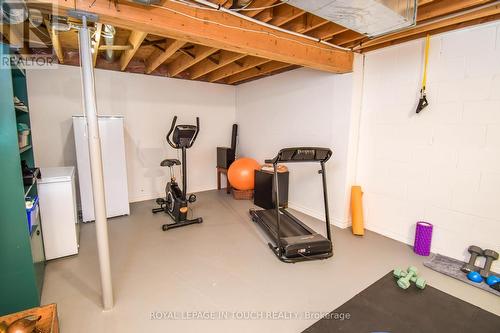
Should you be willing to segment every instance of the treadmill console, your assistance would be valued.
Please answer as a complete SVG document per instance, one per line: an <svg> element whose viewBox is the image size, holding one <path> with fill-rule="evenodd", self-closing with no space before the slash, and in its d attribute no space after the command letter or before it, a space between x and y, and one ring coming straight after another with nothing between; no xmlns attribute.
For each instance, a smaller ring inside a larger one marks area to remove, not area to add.
<svg viewBox="0 0 500 333"><path fill-rule="evenodd" d="M286 148L281 150L278 155L274 160L278 162L326 162L331 156L333 154L331 150L327 148L309 147L300 147L296 148Z"/></svg>

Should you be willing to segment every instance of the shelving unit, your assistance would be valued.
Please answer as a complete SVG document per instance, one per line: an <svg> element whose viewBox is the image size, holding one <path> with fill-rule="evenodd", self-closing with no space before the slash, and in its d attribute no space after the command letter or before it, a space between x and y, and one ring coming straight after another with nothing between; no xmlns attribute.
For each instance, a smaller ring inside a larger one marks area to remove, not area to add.
<svg viewBox="0 0 500 333"><path fill-rule="evenodd" d="M22 153L23 153L31 149L33 147L30 145L28 145L24 147L19 149L19 152Z"/></svg>
<svg viewBox="0 0 500 333"><path fill-rule="evenodd" d="M0 316L5 314L39 306L45 267L45 258L43 246L41 225L36 225L30 234L25 206L25 198L37 195L37 183L35 174L33 183L28 186L24 186L21 168L21 161L25 160L29 167L34 167L33 144L30 139L30 144L20 149L18 145L17 123L23 123L30 126L30 116L28 107L23 110L15 107L13 100L14 96L20 99L24 105L28 106L28 97L25 72L21 67L8 68L0 66L0 155L2 159L0 166L0 227L0 265L3 269L0 275ZM8 46L0 42L0 56L11 53Z"/></svg>
<svg viewBox="0 0 500 333"><path fill-rule="evenodd" d="M17 112L22 112L29 113L29 111L27 110L25 110L17 106L15 106L16 113Z"/></svg>

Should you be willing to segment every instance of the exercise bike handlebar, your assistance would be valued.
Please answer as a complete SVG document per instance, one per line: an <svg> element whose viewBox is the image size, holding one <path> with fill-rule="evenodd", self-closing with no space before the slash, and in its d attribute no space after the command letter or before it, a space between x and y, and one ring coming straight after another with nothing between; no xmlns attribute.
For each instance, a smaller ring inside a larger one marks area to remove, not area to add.
<svg viewBox="0 0 500 333"><path fill-rule="evenodd" d="M170 138L173 131L175 127L177 119L177 115L176 117L175 115L172 121L171 127L166 137L166 139L168 143L172 148L177 149L177 146L172 142Z"/></svg>
<svg viewBox="0 0 500 333"><path fill-rule="evenodd" d="M200 126L199 117L196 117L196 129L195 136L194 134L192 141L191 139L190 148L192 145L195 141L197 137L200 130Z"/></svg>

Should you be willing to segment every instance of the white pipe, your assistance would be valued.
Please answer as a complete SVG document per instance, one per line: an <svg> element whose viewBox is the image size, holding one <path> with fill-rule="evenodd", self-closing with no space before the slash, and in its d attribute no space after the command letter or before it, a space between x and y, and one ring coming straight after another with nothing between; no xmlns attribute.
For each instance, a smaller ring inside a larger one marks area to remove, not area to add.
<svg viewBox="0 0 500 333"><path fill-rule="evenodd" d="M83 16L83 24L79 31L79 39L81 70L82 80L84 109L87 122L89 151L90 159L92 186L95 215L95 221L99 263L101 279L102 297L104 310L109 310L113 308L113 295L111 274L106 207L101 149L95 93L93 64L92 59L90 35L86 22L86 18Z"/></svg>
<svg viewBox="0 0 500 333"><path fill-rule="evenodd" d="M235 11L230 10L220 5L204 0L192 0L198 3L206 6L229 14L265 27L269 28L285 33L306 39L334 48L346 51L352 51L352 49L339 46L314 37L310 36L300 33L292 31L258 20Z"/></svg>

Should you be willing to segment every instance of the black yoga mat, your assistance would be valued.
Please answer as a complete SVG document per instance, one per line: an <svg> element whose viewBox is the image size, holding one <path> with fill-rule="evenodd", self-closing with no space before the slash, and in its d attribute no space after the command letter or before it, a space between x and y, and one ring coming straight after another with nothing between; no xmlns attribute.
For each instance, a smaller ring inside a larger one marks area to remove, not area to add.
<svg viewBox="0 0 500 333"><path fill-rule="evenodd" d="M496 333L500 332L500 317L439 290L428 285L424 290L417 289L413 284L406 291L396 285L396 281L391 272L380 279L304 331L304 333L325 333L340 332L353 333L386 332L397 333L401 332L410 333L424 333L467 332Z"/></svg>

